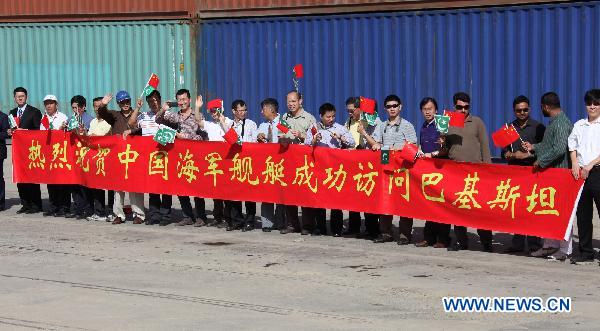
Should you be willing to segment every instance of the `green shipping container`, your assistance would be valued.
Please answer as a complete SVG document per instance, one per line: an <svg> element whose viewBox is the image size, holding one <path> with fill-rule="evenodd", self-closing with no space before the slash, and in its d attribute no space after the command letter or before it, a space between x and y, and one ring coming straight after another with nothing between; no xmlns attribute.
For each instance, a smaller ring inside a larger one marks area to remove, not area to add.
<svg viewBox="0 0 600 331"><path fill-rule="evenodd" d="M164 100L173 99L176 91L181 88L188 88L194 95L196 90L196 80L194 76L193 36L192 27L187 21L133 21L127 22L12 24L0 24L0 67L0 104L2 111L7 112L15 106L12 92L15 87L23 85L29 92L28 103L43 110L43 97L47 94L55 94L59 100L59 109L66 114L70 113L70 97L79 94L85 96L88 101L88 113L93 114L91 99L109 92L115 94L119 90L124 89L128 91L134 100L140 96L151 73L156 73L160 79L159 89ZM114 100L110 107L117 108Z"/></svg>

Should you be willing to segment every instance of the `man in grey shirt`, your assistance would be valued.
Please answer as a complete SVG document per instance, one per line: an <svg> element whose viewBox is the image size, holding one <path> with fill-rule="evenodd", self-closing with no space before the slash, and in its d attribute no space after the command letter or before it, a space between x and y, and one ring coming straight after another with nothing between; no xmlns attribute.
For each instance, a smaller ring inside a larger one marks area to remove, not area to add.
<svg viewBox="0 0 600 331"><path fill-rule="evenodd" d="M406 143L411 143L416 144L417 140L416 132L414 126L409 122L400 116L402 106L400 98L395 95L388 95L384 101L384 106L388 114L388 120L382 123L374 133L374 136L364 135L372 150L377 151L382 149L401 150ZM393 215L380 215L380 236L373 241L376 243L381 243L393 241L393 227L392 225ZM413 218L400 216L399 228L400 236L398 242L399 245L405 245L409 244L412 238L412 232ZM362 132L365 130L358 128Z"/></svg>

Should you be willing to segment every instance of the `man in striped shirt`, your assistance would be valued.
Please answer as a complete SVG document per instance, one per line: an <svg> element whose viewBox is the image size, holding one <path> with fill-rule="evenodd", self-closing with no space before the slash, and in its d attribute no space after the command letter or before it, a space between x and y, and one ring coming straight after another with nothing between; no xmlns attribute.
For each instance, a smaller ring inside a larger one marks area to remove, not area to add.
<svg viewBox="0 0 600 331"><path fill-rule="evenodd" d="M533 165L536 168L570 168L568 144L568 138L574 126L568 117L562 112L558 95L553 92L548 92L543 95L541 101L541 107L544 117L550 117L550 121L545 131L542 141L536 145L525 141L522 145L524 149L535 154L537 159ZM550 259L563 261L572 253L572 240L570 237L568 241L563 241L551 239L544 239L544 246L530 255L534 257L547 257Z"/></svg>

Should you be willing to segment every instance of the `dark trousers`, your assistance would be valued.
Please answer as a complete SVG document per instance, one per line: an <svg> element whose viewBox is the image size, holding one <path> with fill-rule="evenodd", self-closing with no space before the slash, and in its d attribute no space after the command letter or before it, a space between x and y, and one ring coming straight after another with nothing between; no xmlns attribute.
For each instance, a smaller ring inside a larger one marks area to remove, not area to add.
<svg viewBox="0 0 600 331"><path fill-rule="evenodd" d="M413 218L404 217L400 217L399 226L399 231L400 235L403 235L411 241L412 235ZM393 215L380 215L380 230L381 234L387 234L393 236L393 226L392 222L393 218Z"/></svg>
<svg viewBox="0 0 600 331"><path fill-rule="evenodd" d="M213 199L213 216L214 220L219 222L224 220L226 217L226 212L225 207L224 200L217 199Z"/></svg>
<svg viewBox="0 0 600 331"><path fill-rule="evenodd" d="M105 191L101 189L89 188L88 189L88 194L90 199L90 203L93 209L94 214L100 216L105 216L106 205L105 200Z"/></svg>
<svg viewBox="0 0 600 331"><path fill-rule="evenodd" d="M298 206L292 205L285 205L286 215L286 226L283 227L293 227L295 231L300 231L302 227L300 221L298 214ZM310 214L310 210L307 210L307 207L301 207L302 212L303 214L307 213Z"/></svg>
<svg viewBox="0 0 600 331"><path fill-rule="evenodd" d="M171 212L172 202L172 196L164 194L163 195L150 193L149 196L149 219L156 221L160 221L164 217L169 217Z"/></svg>
<svg viewBox="0 0 600 331"><path fill-rule="evenodd" d="M0 210L4 210L6 206L5 203L5 183L3 171L3 165L4 159L0 159Z"/></svg>
<svg viewBox="0 0 600 331"><path fill-rule="evenodd" d="M225 218L229 226L234 226L241 227L245 225L245 220L242 213L242 201L231 201L225 200L224 202L225 210L227 210L227 214Z"/></svg>
<svg viewBox="0 0 600 331"><path fill-rule="evenodd" d="M423 231L424 236L424 240L427 241L428 245L433 245L437 243L441 243L447 246L449 245L451 240L450 237L450 233L451 225L447 224L429 221L426 221Z"/></svg>
<svg viewBox="0 0 600 331"><path fill-rule="evenodd" d="M112 214L114 202L114 190L108 190L107 193L106 209L108 214Z"/></svg>
<svg viewBox="0 0 600 331"><path fill-rule="evenodd" d="M252 218L252 222L254 222L254 218L256 214L256 202L250 201L246 201L245 203L246 219L251 218Z"/></svg>
<svg viewBox="0 0 600 331"><path fill-rule="evenodd" d="M18 191L22 206L29 209L34 208L39 209L37 210L42 210L42 205L40 185L39 184L23 183L17 183Z"/></svg>
<svg viewBox="0 0 600 331"><path fill-rule="evenodd" d="M79 185L75 184L76 185L71 185L71 193L73 200L72 208L71 209L71 213L79 215L92 214L92 207L90 203L91 200L89 196L89 189L83 185Z"/></svg>
<svg viewBox="0 0 600 331"><path fill-rule="evenodd" d="M343 212L342 210L332 209L330 212L330 225L331 231L333 235L341 235L343 230Z"/></svg>
<svg viewBox="0 0 600 331"><path fill-rule="evenodd" d="M467 228L463 226L458 226L454 225L454 230L457 242L459 244L462 246L467 247L469 246L467 232ZM488 230L477 229L477 232L480 238L482 245L492 244L493 234L492 236L492 231Z"/></svg>
<svg viewBox="0 0 600 331"><path fill-rule="evenodd" d="M195 215L191 205L190 197L186 196L178 196L178 197L184 216L193 219L191 220L195 220L198 218L204 221L207 220L205 207L205 203L204 198L194 197L194 202L196 213Z"/></svg>
<svg viewBox="0 0 600 331"><path fill-rule="evenodd" d="M527 243L528 249L531 251L537 250L542 247L543 242L542 242L541 238L533 236L527 236L518 234L514 234L512 238L512 247L516 249L523 250L525 247L525 243Z"/></svg>
<svg viewBox="0 0 600 331"><path fill-rule="evenodd" d="M315 230L318 230L320 234L327 235L326 220L326 209L320 208L302 207L302 215L301 219L302 225L302 229L311 232L315 232Z"/></svg>
<svg viewBox="0 0 600 331"><path fill-rule="evenodd" d="M49 209L50 212L59 212L57 211L66 212L70 209L70 196L69 185L59 184L48 184L47 187L49 199L50 208Z"/></svg>
<svg viewBox="0 0 600 331"><path fill-rule="evenodd" d="M596 166L589 175L585 182L578 205L576 214L577 216L577 220L579 240L579 247L582 257L591 259L595 258L595 252L592 245L593 231L593 206L595 201L597 210L600 214L600 171Z"/></svg>
<svg viewBox="0 0 600 331"><path fill-rule="evenodd" d="M380 215L376 214L366 213L364 213L365 225L365 229L367 234L372 237L377 237L380 233L379 221Z"/></svg>
<svg viewBox="0 0 600 331"><path fill-rule="evenodd" d="M359 212L355 212L351 211L349 212L348 229L347 233L350 234L358 234L360 233L361 221L361 216Z"/></svg>

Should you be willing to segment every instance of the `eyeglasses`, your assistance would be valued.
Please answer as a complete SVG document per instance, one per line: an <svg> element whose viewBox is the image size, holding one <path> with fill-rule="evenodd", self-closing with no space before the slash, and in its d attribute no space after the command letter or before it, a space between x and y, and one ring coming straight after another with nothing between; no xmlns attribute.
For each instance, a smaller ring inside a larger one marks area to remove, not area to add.
<svg viewBox="0 0 600 331"><path fill-rule="evenodd" d="M399 107L399 104L389 104L384 106L386 107L384 108L388 109L395 108Z"/></svg>
<svg viewBox="0 0 600 331"><path fill-rule="evenodd" d="M233 111L238 112L245 112L248 110L246 109L236 109Z"/></svg>
<svg viewBox="0 0 600 331"><path fill-rule="evenodd" d="M455 109L458 110L468 110L470 107L470 105L455 105Z"/></svg>
<svg viewBox="0 0 600 331"><path fill-rule="evenodd" d="M514 112L517 113L525 113L530 111L530 109L528 108L523 108L519 109L515 109Z"/></svg>
<svg viewBox="0 0 600 331"><path fill-rule="evenodd" d="M586 106L600 106L600 101L594 101L592 102L586 103Z"/></svg>

